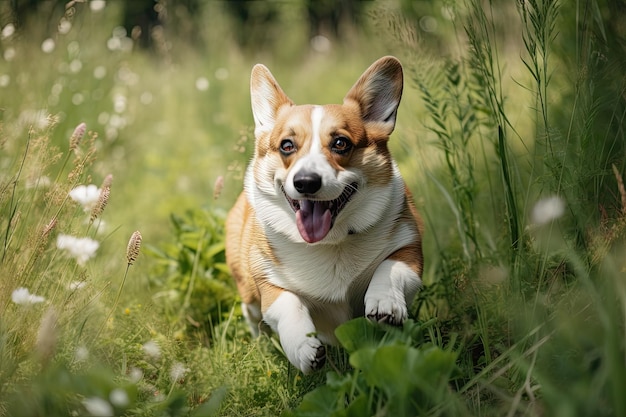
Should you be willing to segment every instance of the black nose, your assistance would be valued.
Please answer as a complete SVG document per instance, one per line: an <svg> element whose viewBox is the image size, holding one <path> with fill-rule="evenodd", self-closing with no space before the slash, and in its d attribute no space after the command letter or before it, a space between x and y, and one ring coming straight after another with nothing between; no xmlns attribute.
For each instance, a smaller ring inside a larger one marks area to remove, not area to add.
<svg viewBox="0 0 626 417"><path fill-rule="evenodd" d="M294 186L297 191L302 194L313 194L317 192L321 188L322 184L322 179L320 175L316 173L301 171L295 174L293 181Z"/></svg>

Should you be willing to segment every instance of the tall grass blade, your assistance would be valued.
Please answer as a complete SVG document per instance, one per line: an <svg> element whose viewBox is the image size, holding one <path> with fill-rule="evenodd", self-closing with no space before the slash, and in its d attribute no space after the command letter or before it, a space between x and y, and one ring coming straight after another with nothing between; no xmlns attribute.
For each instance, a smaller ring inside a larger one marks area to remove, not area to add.
<svg viewBox="0 0 626 417"><path fill-rule="evenodd" d="M509 231L510 243L512 251L512 264L514 264L516 256L520 243L520 227L518 219L519 217L514 189L510 173L510 169L507 155L507 151L505 135L502 126L498 126L498 152L505 193Z"/></svg>

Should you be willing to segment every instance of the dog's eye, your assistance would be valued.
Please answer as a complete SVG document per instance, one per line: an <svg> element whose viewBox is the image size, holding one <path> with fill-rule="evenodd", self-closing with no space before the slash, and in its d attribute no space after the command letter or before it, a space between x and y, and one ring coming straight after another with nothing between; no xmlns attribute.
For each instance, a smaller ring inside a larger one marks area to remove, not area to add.
<svg viewBox="0 0 626 417"><path fill-rule="evenodd" d="M331 144L331 148L333 152L340 154L343 154L347 152L352 148L352 144L347 137L341 136L337 136L339 137L334 138Z"/></svg>
<svg viewBox="0 0 626 417"><path fill-rule="evenodd" d="M291 139L283 139L280 144L280 152L284 155L286 156L291 154L296 151L296 147Z"/></svg>

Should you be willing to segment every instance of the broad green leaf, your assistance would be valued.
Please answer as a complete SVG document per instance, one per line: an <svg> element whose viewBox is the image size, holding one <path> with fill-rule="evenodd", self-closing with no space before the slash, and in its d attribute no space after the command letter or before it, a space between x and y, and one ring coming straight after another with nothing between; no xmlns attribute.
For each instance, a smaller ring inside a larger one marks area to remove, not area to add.
<svg viewBox="0 0 626 417"><path fill-rule="evenodd" d="M360 417L367 416L372 414L372 410L369 409L368 404L368 398L364 395L360 395L353 400L346 408L342 414L343 416L348 417Z"/></svg>
<svg viewBox="0 0 626 417"><path fill-rule="evenodd" d="M341 325L335 330L335 334L342 346L350 353L365 346L375 346L382 337L383 333L380 329L375 327L370 321L364 318L357 318Z"/></svg>
<svg viewBox="0 0 626 417"><path fill-rule="evenodd" d="M448 385L450 376L455 366L456 354L432 346L423 350L406 345L397 344L383 346L377 349L371 348L361 349L351 355L350 362L355 368L361 370L365 379L370 387L377 388L384 392L389 402L389 409L402 414L410 410L417 410L417 408L433 406L446 390Z"/></svg>
<svg viewBox="0 0 626 417"><path fill-rule="evenodd" d="M194 417L207 417L214 416L218 415L219 410L228 392L228 387L223 386L216 389L211 395L208 401L203 404L194 410L191 416Z"/></svg>
<svg viewBox="0 0 626 417"><path fill-rule="evenodd" d="M333 416L337 410L338 395L337 392L328 386L322 386L307 394L304 397L296 412L287 412L282 414L283 416L324 417Z"/></svg>
<svg viewBox="0 0 626 417"><path fill-rule="evenodd" d="M363 371L364 376L368 379L368 383L370 382L369 377L371 375L371 371L372 363L376 354L377 350L375 347L371 347L367 348L362 348L355 352L350 355L350 364L355 368Z"/></svg>

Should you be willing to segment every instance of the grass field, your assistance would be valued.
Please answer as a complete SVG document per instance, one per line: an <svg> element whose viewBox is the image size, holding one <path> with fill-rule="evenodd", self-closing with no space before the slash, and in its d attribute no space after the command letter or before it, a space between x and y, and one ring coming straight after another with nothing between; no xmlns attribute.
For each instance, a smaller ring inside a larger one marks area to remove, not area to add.
<svg viewBox="0 0 626 417"><path fill-rule="evenodd" d="M149 416L626 416L626 193L625 186L626 45L625 14L615 3L592 0L569 3L537 0L518 2L367 2L359 28L311 45L301 2L280 3L273 25L246 32L225 11L224 2L207 2L196 12L169 5L166 24L153 32L153 48L143 50L121 26L121 1L70 2L59 10L42 9L17 28L0 3L0 8L0 150L0 416L126 415ZM330 349L328 365L316 374L302 375L289 365L274 336L249 337L223 255L223 217L241 189L242 174L253 147L248 77L253 63L264 62L296 103L339 102L358 76L380 55L397 55L405 66L405 91L390 145L425 221L425 285L412 307L412 318L399 329L376 326L359 318L336 330L342 346ZM256 43L241 46L236 37L249 32Z"/></svg>

